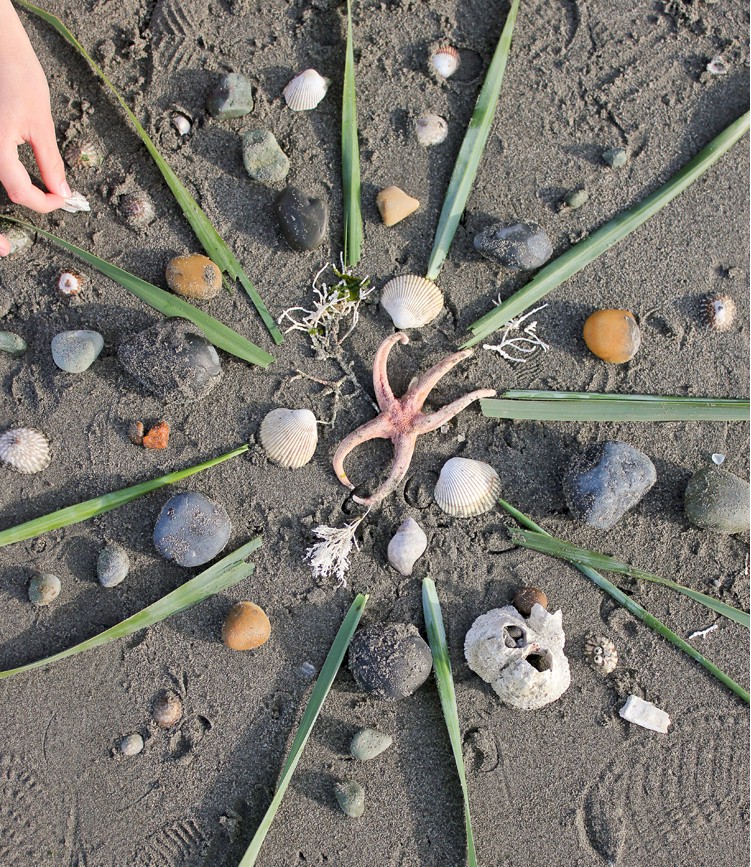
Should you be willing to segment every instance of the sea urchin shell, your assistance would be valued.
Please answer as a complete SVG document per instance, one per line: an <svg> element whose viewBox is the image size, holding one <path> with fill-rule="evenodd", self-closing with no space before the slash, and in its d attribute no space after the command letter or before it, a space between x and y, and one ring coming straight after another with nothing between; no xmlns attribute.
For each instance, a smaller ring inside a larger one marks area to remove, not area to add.
<svg viewBox="0 0 751 867"><path fill-rule="evenodd" d="M736 306L734 301L730 296L722 294L705 295L701 300L701 316L703 324L713 331L722 332L729 330L735 318Z"/></svg>
<svg viewBox="0 0 751 867"><path fill-rule="evenodd" d="M604 676L609 674L617 667L618 657L617 650L612 640L606 636L589 633L586 638L584 649L585 656L590 666Z"/></svg>
<svg viewBox="0 0 751 867"><path fill-rule="evenodd" d="M6 431L0 438L0 459L11 468L23 474L31 474L43 471L50 463L49 442L46 436L38 430L27 428L16 428Z"/></svg>

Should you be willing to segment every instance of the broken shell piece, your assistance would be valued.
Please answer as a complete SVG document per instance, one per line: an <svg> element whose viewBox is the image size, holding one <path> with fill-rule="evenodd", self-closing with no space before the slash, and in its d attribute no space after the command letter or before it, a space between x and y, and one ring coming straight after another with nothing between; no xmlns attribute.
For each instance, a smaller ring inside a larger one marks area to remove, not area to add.
<svg viewBox="0 0 751 867"><path fill-rule="evenodd" d="M424 147L428 147L442 143L447 138L448 132L448 125L446 120L441 116L434 114L424 114L416 120L415 131L418 142Z"/></svg>
<svg viewBox="0 0 751 867"><path fill-rule="evenodd" d="M667 734L671 720L668 714L651 703L631 694L619 711L619 715L629 722L659 733Z"/></svg>
<svg viewBox="0 0 751 867"><path fill-rule="evenodd" d="M88 212L91 210L90 206L86 198L80 193L76 191L73 191L70 197L66 198L64 203L61 209L69 213Z"/></svg>
<svg viewBox="0 0 751 867"><path fill-rule="evenodd" d="M402 275L392 279L386 283L381 292L381 304L390 315L395 326L400 329L422 327L435 319L443 308L443 295L434 282L416 275Z"/></svg>
<svg viewBox="0 0 751 867"><path fill-rule="evenodd" d="M736 306L734 301L730 296L722 294L705 295L701 300L701 317L703 324L711 330L717 332L723 332L730 329L735 318Z"/></svg>
<svg viewBox="0 0 751 867"><path fill-rule="evenodd" d="M316 107L324 97L329 85L329 80L323 77L315 69L308 69L293 78L285 88L283 93L287 106L294 111L310 110Z"/></svg>
<svg viewBox="0 0 751 867"><path fill-rule="evenodd" d="M618 660L618 655L616 647L613 641L606 636L589 633L586 638L584 650L585 656L591 667L604 676L608 675L616 668Z"/></svg>
<svg viewBox="0 0 751 867"><path fill-rule="evenodd" d="M411 576L414 564L425 551L427 547L427 538L423 530L413 518L408 517L401 525L389 543L387 553L389 563L404 576Z"/></svg>
<svg viewBox="0 0 751 867"><path fill-rule="evenodd" d="M430 61L433 68L441 78L448 78L456 72L460 64L460 56L458 50L451 46L443 46L432 52Z"/></svg>
<svg viewBox="0 0 751 867"><path fill-rule="evenodd" d="M730 66L720 54L714 57L706 64L706 71L713 75L724 75L728 73Z"/></svg>
<svg viewBox="0 0 751 867"><path fill-rule="evenodd" d="M475 460L456 457L450 459L444 464L434 491L434 499L443 512L453 517L473 517L489 511L495 504L501 492L501 484L497 472L489 464Z"/></svg>
<svg viewBox="0 0 751 867"><path fill-rule="evenodd" d="M419 208L420 202L396 186L389 186L378 193L376 199L377 206L383 222L388 228L400 222Z"/></svg>
<svg viewBox="0 0 751 867"><path fill-rule="evenodd" d="M529 618L524 619L512 605L492 610L477 618L465 637L465 656L470 668L491 686L505 704L520 709L538 709L558 699L570 685L570 673L567 659L563 651L565 636L562 627L562 611L551 614L539 605L534 605Z"/></svg>
<svg viewBox="0 0 751 867"><path fill-rule="evenodd" d="M80 273L70 270L66 270L59 273L56 286L58 294L64 298L69 298L78 296L82 289L86 279Z"/></svg>
<svg viewBox="0 0 751 867"><path fill-rule="evenodd" d="M32 474L44 470L50 463L49 441L45 435L37 430L29 428L17 428L6 431L0 438L0 460L14 470L23 474Z"/></svg>
<svg viewBox="0 0 751 867"><path fill-rule="evenodd" d="M311 461L317 445L317 423L314 414L308 409L296 410L281 408L269 412L263 419L260 430L260 438L261 444L270 460L285 468L299 468Z"/></svg>

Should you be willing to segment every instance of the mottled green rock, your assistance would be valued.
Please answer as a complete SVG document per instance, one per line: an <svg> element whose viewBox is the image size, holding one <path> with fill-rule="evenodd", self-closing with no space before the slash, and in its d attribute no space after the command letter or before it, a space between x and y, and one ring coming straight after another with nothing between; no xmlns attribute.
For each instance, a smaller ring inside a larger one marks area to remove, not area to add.
<svg viewBox="0 0 751 867"><path fill-rule="evenodd" d="M28 592L28 596L31 603L37 606L47 606L57 598L61 590L61 582L55 575L48 573L39 573L34 576L29 583Z"/></svg>
<svg viewBox="0 0 751 867"><path fill-rule="evenodd" d="M361 761L368 761L375 758L391 746L393 739L390 735L383 733L371 728L364 728L357 732L352 739L350 746L350 752L353 757Z"/></svg>
<svg viewBox="0 0 751 867"><path fill-rule="evenodd" d="M621 168L628 162L628 154L625 148L621 147L611 147L603 152L602 157L603 161L611 167L616 168Z"/></svg>
<svg viewBox="0 0 751 867"><path fill-rule="evenodd" d="M238 73L228 73L222 77L208 98L207 105L208 111L215 117L221 120L245 116L253 110L254 105L251 82L246 76Z"/></svg>
<svg viewBox="0 0 751 867"><path fill-rule="evenodd" d="M749 500L750 488L748 482L728 471L716 466L708 466L694 474L688 484L685 494L684 509L688 520L697 527L723 534L731 534L749 531Z"/></svg>
<svg viewBox="0 0 751 867"><path fill-rule="evenodd" d="M272 184L284 181L289 171L290 165L289 160L279 145L274 135L269 130L255 129L245 133L242 138L243 160L247 172L253 179L265 184Z"/></svg>
<svg viewBox="0 0 751 867"><path fill-rule="evenodd" d="M0 331L0 350L8 353L12 355L19 355L26 351L27 345L25 341L18 335L12 332Z"/></svg>
<svg viewBox="0 0 751 867"><path fill-rule="evenodd" d="M573 210L580 208L589 201L589 195L585 189L577 189L566 196L565 201L566 205Z"/></svg>
<svg viewBox="0 0 751 867"><path fill-rule="evenodd" d="M365 793L363 787L355 781L347 780L346 781L338 782L335 787L335 795L340 807L345 814L353 818L359 818L363 815L365 808Z"/></svg>

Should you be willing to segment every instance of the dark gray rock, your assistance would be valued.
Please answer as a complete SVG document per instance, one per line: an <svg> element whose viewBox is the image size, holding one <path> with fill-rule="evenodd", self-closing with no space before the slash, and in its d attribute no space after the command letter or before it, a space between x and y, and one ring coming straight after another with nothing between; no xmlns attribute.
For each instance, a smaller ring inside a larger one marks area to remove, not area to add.
<svg viewBox="0 0 751 867"><path fill-rule="evenodd" d="M351 641L348 659L349 667L358 686L376 698L395 700L411 695L429 676L432 666L432 658L430 649L413 624L399 623L381 623L359 630Z"/></svg>
<svg viewBox="0 0 751 867"><path fill-rule="evenodd" d="M656 470L650 459L644 454L626 443L618 442L605 442L593 445L582 454L573 459L564 478L563 489L568 507L573 516L598 529L611 529L627 511L637 504L656 482Z"/></svg>
<svg viewBox="0 0 751 867"><path fill-rule="evenodd" d="M106 588L110 588L116 586L122 582L129 572L130 564L128 554L122 546L113 542L107 544L100 553L97 560L97 577L101 585Z"/></svg>
<svg viewBox="0 0 751 867"><path fill-rule="evenodd" d="M251 82L246 76L238 73L228 73L222 77L208 98L207 107L210 114L221 120L239 117L249 114L253 109L254 105Z"/></svg>
<svg viewBox="0 0 751 867"><path fill-rule="evenodd" d="M251 178L265 184L272 184L284 181L289 171L290 163L288 158L279 145L273 133L262 129L254 129L247 132L243 135L242 142L243 160L245 168Z"/></svg>
<svg viewBox="0 0 751 867"><path fill-rule="evenodd" d="M710 465L694 474L688 484L685 494L684 508L688 520L697 527L723 534L731 534L749 531L749 502L750 490L749 483L732 473L717 466Z"/></svg>
<svg viewBox="0 0 751 867"><path fill-rule="evenodd" d="M309 197L296 188L289 186L277 197L276 208L282 233L286 241L291 248L298 251L311 251L320 246L326 234L328 227L329 207L323 200Z"/></svg>
<svg viewBox="0 0 751 867"><path fill-rule="evenodd" d="M475 249L484 256L511 270L532 270L540 267L549 259L553 252L550 240L544 229L537 223L530 221L513 223L493 223L475 236L474 243Z"/></svg>
<svg viewBox="0 0 751 867"><path fill-rule="evenodd" d="M202 565L212 559L224 549L230 536L231 524L228 514L222 506L199 492L183 492L172 497L163 507L156 521L153 537L155 546L162 556L182 566L190 567Z"/></svg>

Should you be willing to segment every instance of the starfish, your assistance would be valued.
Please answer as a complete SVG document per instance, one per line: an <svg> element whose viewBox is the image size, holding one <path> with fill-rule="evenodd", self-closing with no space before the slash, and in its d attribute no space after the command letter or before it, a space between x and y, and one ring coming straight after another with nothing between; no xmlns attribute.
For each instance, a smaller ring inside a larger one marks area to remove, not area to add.
<svg viewBox="0 0 751 867"><path fill-rule="evenodd" d="M401 398L395 397L388 381L387 362L391 348L397 343L408 344L410 339L404 332L398 332L385 339L376 352L373 371L374 388L380 414L351 433L341 442L333 458L333 467L340 481L352 490L354 486L347 477L343 464L345 457L358 445L376 438L390 439L394 446L394 459L388 477L372 495L364 498L353 496L354 502L369 506L379 502L395 489L408 471L418 436L436 430L477 399L495 396L496 390L482 389L473 391L432 413L426 414L422 412L423 405L432 389L458 363L474 354L472 349L463 350L446 357L413 382Z"/></svg>

